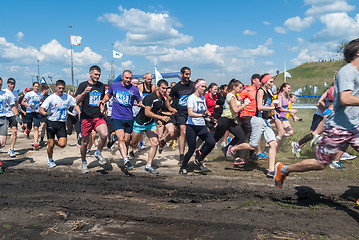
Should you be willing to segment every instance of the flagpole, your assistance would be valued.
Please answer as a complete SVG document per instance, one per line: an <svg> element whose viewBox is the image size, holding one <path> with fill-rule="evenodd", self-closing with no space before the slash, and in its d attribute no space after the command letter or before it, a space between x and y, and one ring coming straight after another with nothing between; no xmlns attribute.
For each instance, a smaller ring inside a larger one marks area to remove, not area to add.
<svg viewBox="0 0 359 240"><path fill-rule="evenodd" d="M111 70L110 73L111 74L110 79L113 80L114 80L114 75L115 75L113 71L113 67L114 61L113 52L112 53ZM112 44L113 48L113 50L114 52L114 44Z"/></svg>
<svg viewBox="0 0 359 240"><path fill-rule="evenodd" d="M72 84L72 89L74 92L74 79L73 64L73 52L71 40L71 30L72 26L69 26L70 32L70 38L71 54L71 68Z"/></svg>
<svg viewBox="0 0 359 240"><path fill-rule="evenodd" d="M285 75L287 71L286 67L286 63L284 60L284 83L288 82L287 81L286 77L285 76Z"/></svg>

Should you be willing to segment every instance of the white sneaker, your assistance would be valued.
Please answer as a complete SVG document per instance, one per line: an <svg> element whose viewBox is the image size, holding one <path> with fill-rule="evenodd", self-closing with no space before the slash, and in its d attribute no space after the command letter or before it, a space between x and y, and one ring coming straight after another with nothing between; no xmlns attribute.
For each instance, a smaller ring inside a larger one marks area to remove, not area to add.
<svg viewBox="0 0 359 240"><path fill-rule="evenodd" d="M16 155L14 151L14 149L9 149L8 153L10 157L15 157Z"/></svg>
<svg viewBox="0 0 359 240"><path fill-rule="evenodd" d="M296 142L292 142L291 144L292 148L292 153L298 158L302 157L301 156L300 151L301 153L301 151L300 147L297 147L297 143Z"/></svg>
<svg viewBox="0 0 359 240"><path fill-rule="evenodd" d="M331 169L340 169L344 170L347 168L343 166L340 162L332 161L329 166Z"/></svg>
<svg viewBox="0 0 359 240"><path fill-rule="evenodd" d="M93 155L96 160L98 160L99 164L102 165L106 164L107 162L107 160L100 154L102 153L96 154L96 153L95 151L94 155Z"/></svg>
<svg viewBox="0 0 359 240"><path fill-rule="evenodd" d="M89 172L87 167L87 163L81 163L81 172L84 174Z"/></svg>
<svg viewBox="0 0 359 240"><path fill-rule="evenodd" d="M310 147L313 148L315 145L319 144L320 135L316 134L313 136L313 138L310 143Z"/></svg>
<svg viewBox="0 0 359 240"><path fill-rule="evenodd" d="M222 142L221 145L221 147L226 147L228 145L224 142Z"/></svg>
<svg viewBox="0 0 359 240"><path fill-rule="evenodd" d="M349 154L350 153L344 152L340 158L340 160L352 160L356 158L357 156Z"/></svg>

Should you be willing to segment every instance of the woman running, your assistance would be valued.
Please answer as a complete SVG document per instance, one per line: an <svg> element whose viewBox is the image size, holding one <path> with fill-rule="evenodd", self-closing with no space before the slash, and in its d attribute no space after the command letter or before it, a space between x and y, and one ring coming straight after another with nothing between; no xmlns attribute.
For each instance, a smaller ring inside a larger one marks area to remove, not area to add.
<svg viewBox="0 0 359 240"><path fill-rule="evenodd" d="M212 134L208 130L205 121L210 121L205 99L203 95L204 95L206 88L206 82L202 79L198 79L195 83L195 92L189 96L187 104L188 112L188 118L186 124L186 138L188 146L188 150L184 157L181 167L178 173L182 175L187 175L187 165L191 157L194 153L196 149L196 142L197 136L202 139L204 143L201 149L196 152L195 160L195 164L204 172L210 171L202 163L204 159L211 151L215 145L215 141Z"/></svg>

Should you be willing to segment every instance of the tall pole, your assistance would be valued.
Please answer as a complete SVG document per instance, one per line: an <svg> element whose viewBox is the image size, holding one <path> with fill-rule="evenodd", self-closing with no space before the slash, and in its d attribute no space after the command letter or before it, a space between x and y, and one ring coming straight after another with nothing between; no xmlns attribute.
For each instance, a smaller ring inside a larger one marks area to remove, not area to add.
<svg viewBox="0 0 359 240"><path fill-rule="evenodd" d="M38 68L37 81L37 82L41 82L39 80L40 78L40 74L39 65L39 61L37 58Z"/></svg>
<svg viewBox="0 0 359 240"><path fill-rule="evenodd" d="M114 80L114 74L115 76L114 70L114 66L113 68L114 62L113 54L112 54L111 69L110 76L110 80ZM114 44L112 44L113 49L114 51Z"/></svg>
<svg viewBox="0 0 359 240"><path fill-rule="evenodd" d="M284 83L286 83L286 60L284 63Z"/></svg>
<svg viewBox="0 0 359 240"><path fill-rule="evenodd" d="M73 64L73 52L71 40L71 30L72 26L69 26L70 32L70 39L71 55L71 68L72 84L72 89L74 92L74 79Z"/></svg>

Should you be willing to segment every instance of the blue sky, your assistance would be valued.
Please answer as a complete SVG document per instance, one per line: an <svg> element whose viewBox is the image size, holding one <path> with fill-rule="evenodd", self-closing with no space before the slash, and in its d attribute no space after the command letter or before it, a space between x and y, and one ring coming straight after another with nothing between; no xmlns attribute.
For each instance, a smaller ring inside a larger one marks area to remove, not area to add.
<svg viewBox="0 0 359 240"><path fill-rule="evenodd" d="M336 54L338 43L359 37L359 2L354 0L297 0L207 1L184 0L180 1L159 0L145 1L128 0L82 1L54 1L2 0L2 12L0 20L0 76L4 79L14 77L20 90L31 85L33 76L37 75L37 58L40 62L40 75L48 80L50 75L53 80L62 79L71 84L70 37L69 25L73 25L72 34L83 38L80 46L73 46L75 80L81 82L88 79L88 68L95 63L102 68L102 81L106 81L109 76L112 57L112 48L124 54L123 58L114 60L116 76L126 69L131 69L135 75L154 71L155 61L160 72L178 72L182 66L189 66L192 70L192 79L203 78L209 82L226 83L232 78L236 78L247 84L252 73L273 73L277 70L284 71L284 61L288 70L307 61L341 57Z"/></svg>

